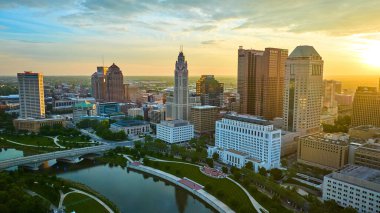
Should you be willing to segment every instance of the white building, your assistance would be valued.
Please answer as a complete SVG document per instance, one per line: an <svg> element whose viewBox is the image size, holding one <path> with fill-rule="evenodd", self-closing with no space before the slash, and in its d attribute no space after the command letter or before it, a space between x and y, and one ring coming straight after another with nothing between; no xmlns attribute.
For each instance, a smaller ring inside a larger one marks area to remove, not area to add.
<svg viewBox="0 0 380 213"><path fill-rule="evenodd" d="M268 170L274 168L278 168L280 165L281 143L281 130L277 130L266 120L261 119L257 117L246 115L241 115L234 113L226 114L222 120L216 121L215 142L215 147L209 147L208 152L210 158L215 152L219 154L219 157L222 162L241 168L249 161L253 163L255 171L257 171L259 167L263 167Z"/></svg>
<svg viewBox="0 0 380 213"><path fill-rule="evenodd" d="M161 123L157 125L157 138L162 140L168 143L178 143L187 141L191 140L194 136L194 125L190 124L188 121L182 120L172 120L170 121L161 121Z"/></svg>
<svg viewBox="0 0 380 213"><path fill-rule="evenodd" d="M45 118L45 110L44 91L44 87L43 76L41 73L26 72L22 73L17 73L19 93L20 113L20 118L37 118L35 119Z"/></svg>
<svg viewBox="0 0 380 213"><path fill-rule="evenodd" d="M127 110L128 116L133 117L140 116L144 116L144 113L142 108L132 108Z"/></svg>
<svg viewBox="0 0 380 213"><path fill-rule="evenodd" d="M132 135L147 134L151 131L149 122L138 120L120 120L116 122L112 124L111 123L110 130L114 132L123 131L128 135Z"/></svg>
<svg viewBox="0 0 380 213"><path fill-rule="evenodd" d="M320 130L320 124L321 106L323 86L323 62L322 58L312 46L297 46L289 56L286 63L285 84L285 92L283 106L283 114L284 124L283 129L287 131L308 133L317 132Z"/></svg>
<svg viewBox="0 0 380 213"><path fill-rule="evenodd" d="M347 207L351 206L361 213L380 212L380 171L375 169L367 168L369 167L349 165L341 169L325 176L323 183L323 200L335 200L337 204L343 207Z"/></svg>

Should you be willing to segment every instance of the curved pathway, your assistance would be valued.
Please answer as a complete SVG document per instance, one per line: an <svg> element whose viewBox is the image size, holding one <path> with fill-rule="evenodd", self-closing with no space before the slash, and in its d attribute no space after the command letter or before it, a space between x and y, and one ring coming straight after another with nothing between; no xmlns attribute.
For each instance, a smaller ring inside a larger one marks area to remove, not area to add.
<svg viewBox="0 0 380 213"><path fill-rule="evenodd" d="M247 190L236 181L229 177L225 177L240 187L246 194L249 198L252 204L256 210L257 212L261 212L263 211L267 213L269 213L266 209L257 202L250 194Z"/></svg>
<svg viewBox="0 0 380 213"><path fill-rule="evenodd" d="M60 147L50 146L42 146L27 144L25 144L17 142L7 139L0 137L0 139L7 141L7 142L23 146L34 147L41 148L39 147L50 148L58 148Z"/></svg>
<svg viewBox="0 0 380 213"><path fill-rule="evenodd" d="M59 141L58 136L53 137L47 136L49 138L53 139L53 141L56 145L57 146L60 148L66 148L66 147L59 144L58 141Z"/></svg>
<svg viewBox="0 0 380 213"><path fill-rule="evenodd" d="M108 212L113 213L115 212L106 204L101 200L95 196L93 196L93 195L75 188L69 188L74 191L71 191L65 194L61 193L59 205L59 209L61 209L63 204L64 198L68 195L72 193L76 193L83 194L93 199L103 206Z"/></svg>

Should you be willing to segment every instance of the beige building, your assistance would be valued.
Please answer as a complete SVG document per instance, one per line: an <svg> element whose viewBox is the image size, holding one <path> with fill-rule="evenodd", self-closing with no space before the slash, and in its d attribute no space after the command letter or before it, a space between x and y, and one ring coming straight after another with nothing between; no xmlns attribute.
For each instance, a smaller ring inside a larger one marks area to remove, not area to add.
<svg viewBox="0 0 380 213"><path fill-rule="evenodd" d="M286 64L285 89L283 107L283 114L284 124L283 129L287 131L300 132L307 134L318 132L320 129L320 122L323 80L323 62L322 58L312 46L297 46L288 57Z"/></svg>
<svg viewBox="0 0 380 213"><path fill-rule="evenodd" d="M376 87L358 87L355 94L353 104L352 126L371 125L378 127L380 127L380 93L378 92Z"/></svg>
<svg viewBox="0 0 380 213"><path fill-rule="evenodd" d="M57 125L61 125L65 127L66 127L67 122L65 119L61 118L38 119L24 119L20 118L18 119L14 119L13 122L14 126L16 130L21 130L38 133L39 132L41 127L46 125L50 126Z"/></svg>
<svg viewBox="0 0 380 213"><path fill-rule="evenodd" d="M213 133L215 130L215 121L218 119L219 115L219 111L218 107L206 105L204 106L195 106L191 108L191 122L194 126L194 132L198 134L202 134Z"/></svg>
<svg viewBox="0 0 380 213"><path fill-rule="evenodd" d="M240 107L241 105L240 113L262 116L266 119L272 120L273 118L282 116L283 94L285 70L285 63L288 56L288 50L284 49L271 48L267 48L263 51L257 50L246 50L239 46L238 55L238 92L240 95Z"/></svg>
<svg viewBox="0 0 380 213"><path fill-rule="evenodd" d="M297 160L298 162L322 168L331 170L338 169L342 167L348 163L349 137L347 134L328 134L319 133L307 136L299 138L298 143Z"/></svg>
<svg viewBox="0 0 380 213"><path fill-rule="evenodd" d="M348 134L352 137L354 138L366 140L372 138L380 138L380 127L375 127L370 125L366 125L364 126L359 126L351 128L349 130Z"/></svg>
<svg viewBox="0 0 380 213"><path fill-rule="evenodd" d="M380 170L380 144L378 143L366 143L356 149L354 157L354 164L368 167Z"/></svg>
<svg viewBox="0 0 380 213"><path fill-rule="evenodd" d="M20 111L20 117L25 119L30 118L40 119L41 118L45 118L45 110L44 91L44 87L43 76L41 73L26 72L22 73L17 73L19 93Z"/></svg>

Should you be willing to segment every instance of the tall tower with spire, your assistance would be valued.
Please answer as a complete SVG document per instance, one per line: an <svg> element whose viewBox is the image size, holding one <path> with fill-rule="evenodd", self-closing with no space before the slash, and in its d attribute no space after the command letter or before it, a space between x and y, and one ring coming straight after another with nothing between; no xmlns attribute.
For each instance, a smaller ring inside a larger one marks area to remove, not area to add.
<svg viewBox="0 0 380 213"><path fill-rule="evenodd" d="M183 53L182 45L175 65L175 69L174 90L172 95L167 97L167 118L171 120L181 119L184 120L188 120L190 112L192 106L200 105L200 98L194 95L189 94L188 81L188 71L187 62Z"/></svg>

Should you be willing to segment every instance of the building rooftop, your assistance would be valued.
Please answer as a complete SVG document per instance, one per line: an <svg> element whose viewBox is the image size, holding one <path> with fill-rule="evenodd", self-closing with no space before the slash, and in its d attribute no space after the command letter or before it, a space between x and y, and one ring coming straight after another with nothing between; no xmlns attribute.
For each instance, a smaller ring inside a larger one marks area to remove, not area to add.
<svg viewBox="0 0 380 213"><path fill-rule="evenodd" d="M191 124L187 121L183 120L169 120L167 121L161 121L161 123L159 124L172 127L177 127L190 125Z"/></svg>
<svg viewBox="0 0 380 213"><path fill-rule="evenodd" d="M149 125L149 122L141 120L120 120L115 123L111 124L112 125L118 126L121 127L128 127L144 125Z"/></svg>
<svg viewBox="0 0 380 213"><path fill-rule="evenodd" d="M289 56L289 58L307 57L313 57L318 56L316 57L321 57L317 51L315 50L313 46L310 46L305 45L301 46L297 46L292 52Z"/></svg>
<svg viewBox="0 0 380 213"><path fill-rule="evenodd" d="M267 126L272 125L269 121L264 119L260 117L250 115L242 114L232 113L228 113L224 115L224 118L234 120L245 122L262 125Z"/></svg>
<svg viewBox="0 0 380 213"><path fill-rule="evenodd" d="M379 170L366 167L362 166L352 165L347 165L341 169L334 172L325 176L335 179L339 180L356 185L362 187L379 192L380 192L380 172Z"/></svg>
<svg viewBox="0 0 380 213"><path fill-rule="evenodd" d="M318 133L314 134L302 137L303 138L305 138L313 140L320 142L322 142L339 145L346 146L349 144L350 139L348 134L344 133Z"/></svg>
<svg viewBox="0 0 380 213"><path fill-rule="evenodd" d="M207 105L202 105L204 106L194 106L191 108L198 109L214 109L219 107Z"/></svg>
<svg viewBox="0 0 380 213"><path fill-rule="evenodd" d="M95 105L91 103L84 101L86 102L81 102L74 104L74 107L77 108L91 108Z"/></svg>
<svg viewBox="0 0 380 213"><path fill-rule="evenodd" d="M249 154L245 153L232 149L227 149L226 151L239 155L244 156L249 156L247 155Z"/></svg>

